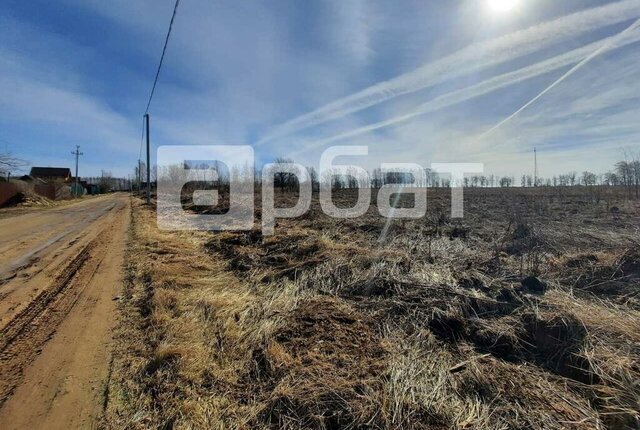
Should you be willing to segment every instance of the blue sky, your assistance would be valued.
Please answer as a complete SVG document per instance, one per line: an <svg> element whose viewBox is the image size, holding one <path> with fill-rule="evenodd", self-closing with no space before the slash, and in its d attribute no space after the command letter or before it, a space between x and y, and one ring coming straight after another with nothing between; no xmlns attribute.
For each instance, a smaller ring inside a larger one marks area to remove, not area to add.
<svg viewBox="0 0 640 430"><path fill-rule="evenodd" d="M482 162L489 173L517 175L530 172L533 146L538 147L542 176L573 170L608 171L625 150L640 151L640 28L617 36L640 18L640 0L606 1L584 0L522 0L509 12L497 12L488 6L489 0L380 0L246 1L182 0L150 113L153 146L176 144L254 144L260 163L278 156L290 156L306 164L317 164L322 149L330 145L369 144L370 156L359 164L370 168L381 162L415 162L427 167L433 162ZM80 176L97 175L103 169L125 176L132 171L139 154L142 118L173 8L174 0L29 0L4 0L0 15L0 146L36 165L72 166L75 144L83 150ZM608 48L511 120L488 135L482 135L537 95L604 43Z"/></svg>

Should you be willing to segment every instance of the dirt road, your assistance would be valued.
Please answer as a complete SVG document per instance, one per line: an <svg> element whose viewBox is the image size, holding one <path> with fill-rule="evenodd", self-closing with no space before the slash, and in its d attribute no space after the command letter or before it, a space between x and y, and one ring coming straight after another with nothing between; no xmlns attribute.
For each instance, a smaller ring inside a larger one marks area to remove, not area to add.
<svg viewBox="0 0 640 430"><path fill-rule="evenodd" d="M91 428L101 411L104 400L104 389L109 369L111 332L115 323L116 299L122 289L122 265L130 212L128 195L109 195L50 210L31 213L0 220L0 429Z"/></svg>

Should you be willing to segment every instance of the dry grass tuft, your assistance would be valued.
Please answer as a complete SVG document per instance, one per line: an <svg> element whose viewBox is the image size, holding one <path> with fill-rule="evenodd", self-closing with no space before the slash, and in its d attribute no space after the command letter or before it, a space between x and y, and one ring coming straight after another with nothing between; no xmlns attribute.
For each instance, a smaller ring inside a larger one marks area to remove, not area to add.
<svg viewBox="0 0 640 430"><path fill-rule="evenodd" d="M386 241L378 242L383 228L374 206L362 220L335 220L323 216L315 205L307 216L278 223L276 236L264 237L258 232L191 233L161 232L155 227L153 211L136 204L127 269L127 286L103 425L112 428L211 428L358 429L362 428L457 429L611 429L640 427L640 311L637 288L640 282L639 225L630 205L621 220L608 220L599 206L587 206L582 195L554 195L470 194L464 224L444 217L449 204L443 194L431 192L431 212L426 219L391 223ZM533 276L545 288L534 292L523 279ZM353 198L347 190L339 199L344 205Z"/></svg>

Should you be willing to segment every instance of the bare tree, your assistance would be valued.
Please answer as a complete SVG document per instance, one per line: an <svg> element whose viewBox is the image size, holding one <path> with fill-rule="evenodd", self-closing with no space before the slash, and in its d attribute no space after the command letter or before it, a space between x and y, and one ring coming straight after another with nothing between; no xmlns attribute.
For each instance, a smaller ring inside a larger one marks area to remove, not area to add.
<svg viewBox="0 0 640 430"><path fill-rule="evenodd" d="M629 162L625 161L621 161L617 163L615 167L621 184L626 187L630 198L631 195L631 191L633 183L633 173L632 168Z"/></svg>
<svg viewBox="0 0 640 430"><path fill-rule="evenodd" d="M113 180L111 172L105 171L103 171L99 182L100 192L103 193L109 192L113 190Z"/></svg>
<svg viewBox="0 0 640 430"><path fill-rule="evenodd" d="M604 176L604 181L606 185L611 186L616 186L620 184L620 180L618 176L615 172L607 172Z"/></svg>
<svg viewBox="0 0 640 430"><path fill-rule="evenodd" d="M274 179L274 186L280 188L280 190L288 189L292 189L297 185L297 181L296 176L291 173L286 172L276 171ZM279 157L275 159L274 163L279 166L294 163L293 160L282 157Z"/></svg>
<svg viewBox="0 0 640 430"><path fill-rule="evenodd" d="M528 187L530 187L534 186L534 178L530 175L526 175L526 183Z"/></svg>
<svg viewBox="0 0 640 430"><path fill-rule="evenodd" d="M501 187L510 187L512 184L512 178L508 177L505 176L505 177L500 178L499 183Z"/></svg>
<svg viewBox="0 0 640 430"><path fill-rule="evenodd" d="M319 190L319 181L318 174L315 168L311 166L307 168L309 176L309 179L311 182L313 192Z"/></svg>
<svg viewBox="0 0 640 430"><path fill-rule="evenodd" d="M22 169L22 168L27 166L29 164L25 160L15 157L9 152L5 153L0 153L0 174L7 175L13 171Z"/></svg>
<svg viewBox="0 0 640 430"><path fill-rule="evenodd" d="M637 154L635 159L631 163L631 172L633 177L633 181L635 189L635 196L637 200L640 196L640 154Z"/></svg>
<svg viewBox="0 0 640 430"><path fill-rule="evenodd" d="M380 188L383 186L384 182L382 171L380 168L375 168L372 173L372 177L371 186L374 188Z"/></svg>
<svg viewBox="0 0 640 430"><path fill-rule="evenodd" d="M158 167L157 165L153 165L150 172L151 181L153 182L157 182L158 175L157 173Z"/></svg>
<svg viewBox="0 0 640 430"><path fill-rule="evenodd" d="M354 189L358 188L358 176L356 171L350 167L349 167L346 172L347 173L343 176L343 180L345 184L345 187L350 189Z"/></svg>
<svg viewBox="0 0 640 430"><path fill-rule="evenodd" d="M588 171L584 171L582 174L582 184L585 186L591 186L596 185L597 179L597 175L593 173Z"/></svg>

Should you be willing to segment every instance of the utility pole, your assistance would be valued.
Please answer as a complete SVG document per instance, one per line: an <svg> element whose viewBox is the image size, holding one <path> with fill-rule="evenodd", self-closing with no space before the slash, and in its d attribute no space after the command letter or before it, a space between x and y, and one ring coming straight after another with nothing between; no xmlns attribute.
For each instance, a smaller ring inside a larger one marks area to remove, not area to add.
<svg viewBox="0 0 640 430"><path fill-rule="evenodd" d="M79 156L84 154L79 150L80 146L76 144L76 150L71 153L76 156L75 177L75 187L74 192L76 197L78 197L78 185L79 187L78 180L78 170Z"/></svg>
<svg viewBox="0 0 640 430"><path fill-rule="evenodd" d="M537 157L537 150L534 146L534 187L537 187L538 185L538 176Z"/></svg>
<svg viewBox="0 0 640 430"><path fill-rule="evenodd" d="M150 204L151 198L151 194L150 171L150 145L149 122L149 115L147 112L145 115L146 137L146 159L147 167L146 165L147 171L147 194L146 198L147 204Z"/></svg>
<svg viewBox="0 0 640 430"><path fill-rule="evenodd" d="M142 174L141 169L142 168L141 164L141 160L139 158L138 162L137 177L137 181L138 195L141 195L142 178Z"/></svg>

